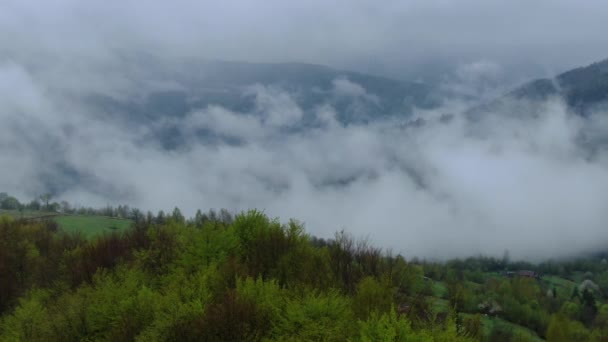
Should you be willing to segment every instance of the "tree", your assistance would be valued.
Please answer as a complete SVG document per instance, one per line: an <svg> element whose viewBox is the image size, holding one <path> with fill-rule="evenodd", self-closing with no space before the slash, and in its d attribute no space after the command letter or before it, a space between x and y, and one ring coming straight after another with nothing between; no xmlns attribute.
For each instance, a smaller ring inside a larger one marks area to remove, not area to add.
<svg viewBox="0 0 608 342"><path fill-rule="evenodd" d="M150 224L154 222L154 216L152 212L151 211L147 211L146 216L146 223Z"/></svg>
<svg viewBox="0 0 608 342"><path fill-rule="evenodd" d="M113 217L115 216L115 212L113 207L112 206L108 204L102 211L102 215L104 216Z"/></svg>
<svg viewBox="0 0 608 342"><path fill-rule="evenodd" d="M557 290L555 286L553 286L552 289L552 296L555 300L557 297Z"/></svg>
<svg viewBox="0 0 608 342"><path fill-rule="evenodd" d="M15 210L21 208L21 204L16 198L11 196L7 196L0 204L1 209L11 210Z"/></svg>
<svg viewBox="0 0 608 342"><path fill-rule="evenodd" d="M48 210L54 212L56 212L60 210L61 206L61 204L57 202L53 202L48 205Z"/></svg>
<svg viewBox="0 0 608 342"><path fill-rule="evenodd" d="M596 316L594 324L599 327L604 328L608 327L608 304L604 304L599 307L598 312Z"/></svg>
<svg viewBox="0 0 608 342"><path fill-rule="evenodd" d="M41 203L36 199L35 199L30 202L30 203L26 205L26 208L31 210L35 210L37 211L41 209Z"/></svg>
<svg viewBox="0 0 608 342"><path fill-rule="evenodd" d="M39 196L39 197L42 202L45 203L45 209L48 210L49 210L49 203L52 197L53 196L49 193L46 193Z"/></svg>
<svg viewBox="0 0 608 342"><path fill-rule="evenodd" d="M71 212L71 208L70 204L66 201L62 201L60 202L61 206L61 210L65 213L67 213Z"/></svg>
<svg viewBox="0 0 608 342"><path fill-rule="evenodd" d="M215 210L214 209L210 209L208 212L207 216L210 221L215 222L218 220L218 216Z"/></svg>
<svg viewBox="0 0 608 342"><path fill-rule="evenodd" d="M474 339L478 341L481 340L483 331L481 317L479 313L474 315L464 317L463 323L464 335Z"/></svg>
<svg viewBox="0 0 608 342"><path fill-rule="evenodd" d="M185 222L185 219L180 210L178 207L175 207L171 216L172 220L178 223L182 223Z"/></svg>
<svg viewBox="0 0 608 342"><path fill-rule="evenodd" d="M369 318L371 314L375 312L381 314L388 312L391 308L392 302L392 289L388 286L379 282L372 277L366 277L361 280L357 286L357 290L353 300L353 307L355 315L361 319L365 320Z"/></svg>
<svg viewBox="0 0 608 342"><path fill-rule="evenodd" d="M226 209L222 209L224 208L220 209L219 218L222 223L228 225L232 223L233 222L233 218L229 211Z"/></svg>
<svg viewBox="0 0 608 342"><path fill-rule="evenodd" d="M597 313L597 307L594 294L588 289L586 288L582 291L581 300L583 306L581 314L581 319L585 324L590 325L593 321Z"/></svg>
<svg viewBox="0 0 608 342"><path fill-rule="evenodd" d="M200 209L198 209L195 215L194 222L197 228L202 228L204 223L205 219Z"/></svg>
<svg viewBox="0 0 608 342"><path fill-rule="evenodd" d="M510 254L508 249L505 249L502 260L503 267L506 269L510 261Z"/></svg>
<svg viewBox="0 0 608 342"><path fill-rule="evenodd" d="M547 341L564 342L570 342L570 335L569 324L568 319L564 316L560 314L557 314L552 317L546 333Z"/></svg>
<svg viewBox="0 0 608 342"><path fill-rule="evenodd" d="M157 215L156 218L156 223L159 224L164 224L165 222L165 214L163 210L160 210Z"/></svg>
<svg viewBox="0 0 608 342"><path fill-rule="evenodd" d="M410 324L406 319L398 317L394 309L389 312L381 315L377 313L373 313L369 319L365 321L359 321L360 331L360 336L354 340L357 341L404 341L408 340L425 341L424 337L428 337L428 340L432 340L430 336L426 336L422 333L418 334L412 330Z"/></svg>
<svg viewBox="0 0 608 342"><path fill-rule="evenodd" d="M130 213L129 216L131 218L136 222L141 222L144 216L142 212L138 209L137 208L133 208Z"/></svg>

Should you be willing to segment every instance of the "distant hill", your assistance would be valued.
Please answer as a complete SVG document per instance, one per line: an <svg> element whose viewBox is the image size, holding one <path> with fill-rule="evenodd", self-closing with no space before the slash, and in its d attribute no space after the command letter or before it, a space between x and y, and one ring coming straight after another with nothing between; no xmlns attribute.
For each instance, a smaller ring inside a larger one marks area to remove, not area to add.
<svg viewBox="0 0 608 342"><path fill-rule="evenodd" d="M599 105L605 105L608 100L608 59L603 61L592 64L586 67L577 68L559 75L553 80L538 80L519 89L512 94L515 96L536 96L541 98L553 95L558 95L563 97L568 105L576 111L584 115Z"/></svg>
<svg viewBox="0 0 608 342"><path fill-rule="evenodd" d="M124 69L129 73L124 76L138 85L138 95L119 98L100 93L90 93L84 95L84 106L98 115L120 122L124 126L145 126L151 129L145 140L157 143L170 150L184 146L184 138L171 124L189 113L215 105L221 106L237 113L256 113L256 93L251 88L259 84L276 92L287 92L291 99L303 112L302 120L298 126L289 129L302 129L315 124L316 117L315 110L320 106L330 104L335 110L337 120L343 124L370 122L384 117L409 116L415 107L426 109L438 106L440 102L432 86L415 82L408 82L354 72L339 70L324 66L298 63L284 63L276 64L199 60L182 60L162 61L149 56L126 59ZM199 138L212 141L219 139L211 132L202 132ZM150 127L150 123L166 117L165 124Z"/></svg>
<svg viewBox="0 0 608 342"><path fill-rule="evenodd" d="M192 110L203 108L209 105L219 105L238 112L247 112L254 109L254 97L247 95L246 88L256 84L276 87L290 92L299 106L306 110L325 103L331 103L340 114L338 119L344 122L373 119L379 115L409 115L413 107L430 108L438 105L439 101L433 97L431 86L420 83L402 81L347 71L338 70L318 65L295 63L272 64L200 60L190 60L163 62L150 58L126 61L137 66L132 67L139 70L136 74L126 76L132 78L140 78L144 89L147 84L172 84L166 89L155 89L151 87L144 92L143 99L120 100L106 95L94 93L87 96L87 104L108 114L119 115L133 121L147 120L163 116L182 116ZM370 95L374 97L375 101L359 101L354 104L354 100L343 96L335 96L335 80L347 80L360 86Z"/></svg>
<svg viewBox="0 0 608 342"><path fill-rule="evenodd" d="M535 101L542 101L554 97L561 97L572 111L582 116L587 116L594 110L605 108L608 103L608 59L588 66L574 69L561 74L551 79L540 79L529 82L500 98L481 106L476 107L468 113L473 117L481 115L485 112L491 112L503 109L507 106L513 106L513 102L517 102L512 110L521 108L523 112L522 102L528 112L534 108ZM514 113L514 115L529 115L530 113L520 113Z"/></svg>

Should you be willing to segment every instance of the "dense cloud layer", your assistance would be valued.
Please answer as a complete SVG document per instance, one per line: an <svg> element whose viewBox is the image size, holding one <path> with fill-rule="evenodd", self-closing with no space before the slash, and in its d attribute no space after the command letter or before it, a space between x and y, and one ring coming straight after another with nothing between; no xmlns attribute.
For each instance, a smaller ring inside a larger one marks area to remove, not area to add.
<svg viewBox="0 0 608 342"><path fill-rule="evenodd" d="M601 141L608 133L604 112L584 120L568 113L558 99L534 105L534 116L521 104L481 115L482 121L471 124L458 115L474 101L493 98L507 85L604 58L608 53L604 27L608 6L596 1L584 4L565 0L517 1L344 1L328 2L244 1L122 1L113 5L107 2L5 0L0 15L0 189L27 199L47 191L80 205L128 204L147 210L169 209L177 205L190 215L198 208L262 209L272 216L301 219L311 233L326 237L343 228L407 255L443 258L481 253L500 255L508 248L514 257L541 258L574 254L605 246L608 236L603 226L608 220L608 165L604 151L593 147L587 139ZM152 91L188 90L188 82L163 76L161 64L179 57L274 62L299 61L379 73L397 78L413 75L437 83L438 94L458 95L435 110L418 110L414 116L389 116L380 120L344 123L344 114L363 117L372 108L378 110L381 97L345 76L333 79L330 90L309 89L324 100L312 109L301 106L296 91L276 85L247 84L239 98L253 98L253 107L245 111L216 105L195 106L179 116L152 116L145 122L130 120L128 113L118 113L111 106L92 106L91 94L136 106ZM158 138L158 132L169 132L180 141L169 149ZM346 114L335 103L348 104Z"/></svg>
<svg viewBox="0 0 608 342"><path fill-rule="evenodd" d="M410 256L449 257L482 253L500 256L508 248L514 257L540 258L573 254L605 246L608 236L603 223L608 221L608 164L605 153L580 147L581 134L607 135L608 127L600 118L585 120L569 114L557 100L543 103L539 115L522 117L513 113L485 113L483 121L471 124L457 115L450 118L445 112L459 112L457 104L417 114L413 117L387 119L365 124L345 125L336 120L336 110L328 103L312 110L316 119L310 129L299 129L304 111L294 100L294 94L280 88L255 85L243 90L247 96L255 96L255 110L241 114L215 105L192 110L183 118L159 118L146 125L131 125L99 115L77 101L72 102L52 92L53 87L37 79L35 74L15 63L0 65L0 166L0 189L28 198L51 187L63 199L86 205L125 203L146 209L169 209L177 205L190 215L198 208L226 208L236 211L254 207L285 219L293 217L305 222L309 232L326 237L343 228ZM185 141L178 149L169 150L145 138L157 126L170 125ZM334 96L347 96L357 100L374 101L375 95L344 77L334 80ZM210 141L199 136L201 131L221 137Z"/></svg>
<svg viewBox="0 0 608 342"><path fill-rule="evenodd" d="M534 72L543 76L608 57L608 43L605 33L605 19L608 15L608 5L600 1L575 2L566 0L510 1L465 0L459 1L435 0L384 1L364 0L339 0L331 2L316 0L294 2L277 0L259 1L236 0L214 1L181 0L171 1L142 1L131 0L116 2L65 0L36 1L30 0L4 0L0 18L0 56L37 63L48 60L65 63L71 68L85 67L83 61L103 61L136 50L171 56L187 56L265 62L282 62L291 61L315 63L388 75L392 77L417 76L435 78L459 65L487 60L512 67L505 76L526 74L514 66L534 65Z"/></svg>

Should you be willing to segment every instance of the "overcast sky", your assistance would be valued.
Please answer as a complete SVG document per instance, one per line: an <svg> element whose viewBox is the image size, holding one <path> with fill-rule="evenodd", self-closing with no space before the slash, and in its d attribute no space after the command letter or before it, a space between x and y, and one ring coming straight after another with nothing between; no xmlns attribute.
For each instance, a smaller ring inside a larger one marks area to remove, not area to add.
<svg viewBox="0 0 608 342"><path fill-rule="evenodd" d="M255 207L286 220L292 217L304 221L309 232L325 237L342 228L409 256L444 258L482 253L500 256L508 248L513 257L542 258L570 255L605 246L608 220L608 155L601 149L592 156L576 142L582 133L608 136L606 113L596 112L587 121L572 115L558 99L538 104L538 115L526 117L519 106L516 120L508 107L490 114L475 128L457 115L451 122L435 120L445 113L458 113L470 103L448 101L435 110L416 110L412 118L345 125L336 120L335 98L358 104L374 104L380 97L346 78L334 79L324 104L311 110L316 123L315 129L299 130L305 110L297 102L298 95L285 89L257 84L248 86L242 93L255 99L255 110L240 112L219 106L193 108L181 117L161 117L140 125L129 125L91 107L73 90L99 91L124 101L150 85L152 70L144 63L121 63L122 58L144 52L159 57L186 57L266 62L293 61L324 64L357 71L367 71L395 77L431 77L440 88L483 99L498 95L497 89L532 77L549 75L608 57L608 37L605 33L608 5L603 1L528 0L396 1L358 0L257 1L158 1L4 0L0 12L0 188L27 200L49 189L50 178L59 198L83 205L127 204L147 210L169 210L178 205L191 216L197 208L226 208L237 211ZM169 124L187 142L183 148L168 151L149 139L152 130ZM211 144L196 138L199 129L242 142ZM406 125L420 116L431 123L420 127ZM185 86L177 80L169 86L179 90Z"/></svg>
<svg viewBox="0 0 608 342"><path fill-rule="evenodd" d="M373 0L295 1L270 0L260 1L236 0L208 1L186 0L141 2L135 0L111 1L48 0L43 2L32 0L5 0L0 11L0 47L2 58L30 59L58 57L103 59L124 51L145 50L164 55L179 55L236 60L278 62L292 61L325 64L338 67L380 73L398 78L427 74L428 69L435 71L483 60L500 64L533 67L533 72L551 74L608 57L608 39L605 21L608 16L608 3L600 0L577 1L561 0L459 0L395 0L377 1Z"/></svg>

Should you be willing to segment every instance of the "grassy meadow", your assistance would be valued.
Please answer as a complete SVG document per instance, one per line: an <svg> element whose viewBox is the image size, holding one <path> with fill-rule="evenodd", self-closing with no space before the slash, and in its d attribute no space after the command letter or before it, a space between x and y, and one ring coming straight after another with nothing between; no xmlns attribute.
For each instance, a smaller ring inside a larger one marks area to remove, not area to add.
<svg viewBox="0 0 608 342"><path fill-rule="evenodd" d="M15 210L2 210L0 212L0 216L6 215L16 219L22 218L30 220L43 219L51 219L57 223L60 229L68 233L81 233L85 238L89 239L105 234L103 233L121 232L129 228L132 222L130 219L115 218L106 216L92 215L64 215L60 213L34 210L25 210L21 211Z"/></svg>

